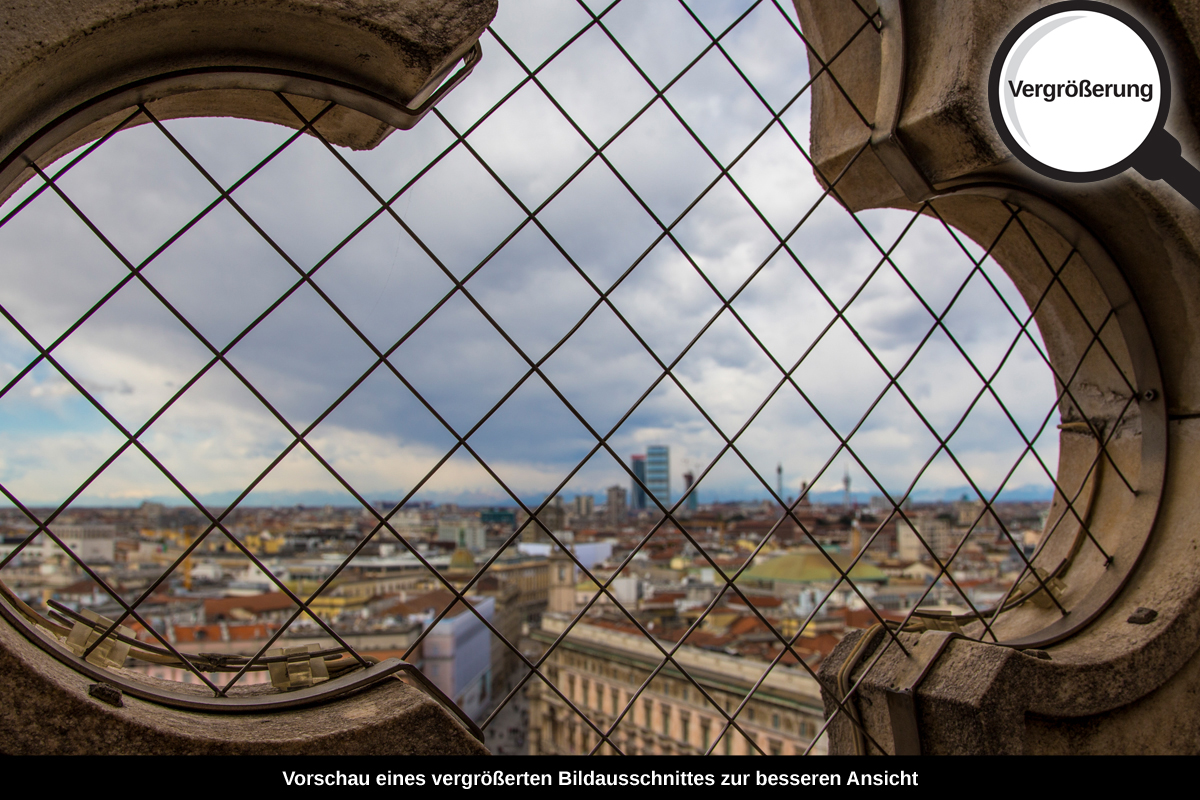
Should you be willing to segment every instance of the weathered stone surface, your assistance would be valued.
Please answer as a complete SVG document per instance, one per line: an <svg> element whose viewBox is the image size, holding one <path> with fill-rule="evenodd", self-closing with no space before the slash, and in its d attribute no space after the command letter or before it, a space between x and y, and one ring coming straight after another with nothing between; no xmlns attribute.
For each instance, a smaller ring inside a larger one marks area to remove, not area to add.
<svg viewBox="0 0 1200 800"><path fill-rule="evenodd" d="M252 67L301 73L353 86L402 105L414 99L432 78L463 55L474 44L495 13L497 0L169 0L143 3L139 0L23 0L5 3L0 27L0 158L61 114L114 89L167 73L215 67ZM177 95L157 110L161 116L242 116L299 128L296 118L269 92L249 92L235 88ZM362 148L376 145L392 129L363 114L341 108L318 128L336 143Z"/></svg>
<svg viewBox="0 0 1200 800"><path fill-rule="evenodd" d="M388 679L356 695L311 708L263 714L217 714L190 712L158 705L124 694L120 708L88 692L96 681L55 660L0 620L0 729L0 752L11 754L117 754L402 755L483 755L488 751L447 712L424 693L396 679ZM155 682L123 670L123 680ZM248 691L273 691L266 687L254 687Z"/></svg>
<svg viewBox="0 0 1200 800"><path fill-rule="evenodd" d="M1028 714L1024 733L1026 752L1042 754L1159 754L1163 753L1194 754L1200 751L1200 716L1193 712L1200 704L1200 654L1194 654L1189 662L1167 682L1143 698L1105 713L1085 717L1059 718Z"/></svg>
<svg viewBox="0 0 1200 800"><path fill-rule="evenodd" d="M1149 543L1128 583L1103 614L1081 632L1046 649L1049 661L984 644L953 643L918 692L923 748L929 752L1196 752L1200 717L1194 697L1200 690L1200 534L1200 504L1193 478L1200 467L1200 213L1166 185L1130 172L1094 185L1065 184L1041 178L1012 159L991 125L986 83L995 49L1013 25L1040 2L901 1L906 30L906 86L898 132L923 175L942 193L977 181L1019 186L1052 202L1094 235L1117 264L1147 323L1170 415L1165 488ZM859 41L843 51L835 76L865 74L845 84L867 121L854 117L830 77L814 82L812 148L821 174L833 176L868 142L881 83L866 76L880 66L878 37L866 37L876 51ZM1200 5L1192 1L1126 5L1160 39L1171 63L1174 97L1166 128L1184 144L1184 157L1199 164ZM869 150L850 167L837 195L850 208L915 207ZM835 52L862 17L856 8L796 0L810 40ZM904 659L898 650L886 653L863 683L863 718L886 750L891 740L883 694ZM996 229L995 210L973 197L949 196L936 202L939 214L981 243ZM1049 314L1039 313L1038 324L1056 363L1069 363L1073 337ZM1089 451L1064 435L1059 475L1076 473ZM995 254L1025 293L1022 275L1030 254L1002 248ZM853 741L846 723L834 722L832 752L847 752ZM821 669L827 692L848 647L842 645ZM1096 513L1101 522L1118 509L1112 492L1100 491ZM1143 606L1158 613L1141 625L1127 621Z"/></svg>
<svg viewBox="0 0 1200 800"><path fill-rule="evenodd" d="M494 0L25 0L9 0L0 11L0 165L19 154L24 142L61 116L105 94L180 71L242 68L308 76L325 85L342 84L388 105L418 105L446 71L472 47L497 10ZM182 711L91 688L97 682L56 661L0 619L0 752L56 754L483 754L488 751L431 698L398 680L390 678L356 695L316 707L275 713L224 715ZM134 93L126 100L146 102L159 119L187 116L238 116L300 128L302 123L274 93L248 77L225 80L220 89L184 80L167 91ZM320 120L316 129L336 144L362 148L375 146L393 129L388 124L359 111L339 106ZM37 155L44 163L104 133L126 114L95 115L92 123ZM284 90L298 109L310 117L327 105L324 95L306 95L304 83ZM30 175L8 170L0 199Z"/></svg>

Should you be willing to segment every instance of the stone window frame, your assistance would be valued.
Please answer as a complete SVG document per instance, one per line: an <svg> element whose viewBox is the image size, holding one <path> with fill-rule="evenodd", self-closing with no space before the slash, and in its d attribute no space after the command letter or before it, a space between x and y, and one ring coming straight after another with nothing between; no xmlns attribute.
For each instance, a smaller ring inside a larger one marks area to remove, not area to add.
<svg viewBox="0 0 1200 800"><path fill-rule="evenodd" d="M1195 263L1195 235L1187 219L1191 211L1161 187L1133 178L1118 184L1100 200L1030 178L1008 160L979 116L958 114L978 93L953 93L983 63L989 44L1020 9L989 16L980 2L964 3L949 19L930 19L928 10L894 0L880 0L881 36L878 50L851 54L816 87L828 97L837 70L845 70L848 95L875 90L876 127L868 142L875 159L854 166L843 185L845 202L854 207L909 206L937 196L959 228L969 233L989 224L972 198L990 197L1030 212L1081 249L1122 308L1152 305L1145 342L1135 342L1145 372L1156 373L1159 361L1172 368L1165 377L1138 379L1147 418L1160 419L1162 443L1143 452L1143 462L1159 460L1166 481L1168 421L1185 430L1200 414L1192 386L1197 383L1164 329L1189 336L1199 327L1186 309L1171 308L1161 298L1163 285L1191 286L1185 274ZM1189 491L1173 487L1162 510L1155 498L1142 539L1118 560L1123 573L1109 582L1104 599L1048 635L1036 632L1015 644L1051 648L1051 655L1084 654L1073 666L1072 680L1092 688L1051 699L1023 693L1014 713L1053 720L1082 718L1143 701L1184 668L1196 651L1194 636L1181 646L1169 638L1200 614L1193 576L1197 566L1179 543ZM0 121L0 144L5 152L62 116L62 110L106 96L105 85L136 86L148 76L174 74L173 93L206 72L205 58L219 46L229 50L229 22L212 13L221 3L202 4L195 19L175 8L170 19L144 12L131 2L100 20L90 5L59 18L21 8L17 28L32 42L44 25L67 27L69 35L54 30L44 41L69 43L54 54L16 50L4 60L0 74L28 91L14 93ZM325 53L321 83L344 86L343 106L369 108L377 119L390 99L393 110L425 100L469 48L457 43L412 69L410 53L377 53L404 80L380 86L378 63L367 70L343 54ZM293 82L297 57L308 67L314 60L312 26L326 4L296 1L286 25L272 17L271 48L258 41L243 45L252 62L236 84L207 84L181 97L206 103L201 112L257 113L237 91L248 86L244 75L271 76L265 85L279 86L280 75ZM984 663L991 669L989 691L1051 668L1018 659L1020 646L996 654L960 641L948 648L947 663ZM1156 605L1160 623L1137 633L1124 651L1087 654L1088 644L1121 627L1122 615L1140 600ZM942 51L936 45L958 23L983 32L970 52L957 53L965 72L933 68L919 54ZM814 140L835 146L813 150L822 166L837 165L842 131L835 110L814 123ZM329 122L329 139L362 142L382 133L379 124L349 114ZM195 52L180 55L158 51L163 30L200 21L202 34ZM1185 44L1195 39L1194 19L1171 7L1149 24ZM896 652L874 654L870 674L858 676L862 697L899 669ZM800 11L813 38L836 30L845 7L828 14L801 1ZM940 661L924 694L960 703ZM1000 722L986 720L976 725L976 737L1000 749L1024 746L1023 737L991 740ZM1170 118L1187 146L1194 149L1196 123L1182 102ZM99 129L86 127L72 131L39 156L72 149ZM358 18L344 26L352 41L378 47ZM1097 691L1095 675L1116 669L1126 678L1118 687ZM843 747L853 726L842 716L831 729ZM1038 723L1043 744L1062 732L1063 724ZM861 726L882 731L878 741L887 741L888 721L862 720ZM1166 590L1182 577L1190 593L1180 601ZM1183 51L1182 70L1195 74L1194 51ZM827 679L827 706L833 711L842 704ZM353 99L360 87L376 87L385 93ZM1185 436L1170 439L1188 454ZM181 101L179 116L198 112ZM839 655L844 658L855 640L850 637ZM941 742L942 747L964 746L962 742ZM1154 275L1166 263L1167 278ZM97 100L96 115L108 109ZM114 43L134 45L114 51Z"/></svg>
<svg viewBox="0 0 1200 800"><path fill-rule="evenodd" d="M131 0L52 3L17 2L6 8L5 34L0 43L0 181L6 198L30 173L24 157L47 162L110 131L121 108L157 100L161 118L214 115L246 117L301 128L266 101L274 92L295 91L295 96L336 102L340 108L314 124L329 140L350 146L370 147L396 128L408 128L469 73L479 56L477 39L496 11L495 0L408 1L386 6L318 0L286 0L282 3L172 0L150 6ZM0 657L8 677L4 693L17 699L0 720L9 747L19 752L105 752L312 753L330 747L367 753L426 752L484 753L477 726L456 721L437 702L399 681L387 680L324 709L310 704L334 698L335 692L294 695L293 730L269 733L251 707L207 725L172 684L126 683L93 668L27 627L21 608L10 606L7 598L0 627ZM92 681L117 682L115 711L96 700L88 685ZM54 724L75 734L56 740L43 732Z"/></svg>
<svg viewBox="0 0 1200 800"><path fill-rule="evenodd" d="M843 718L831 724L831 752L941 753L1172 752L1182 746L1173 734L1192 718L1168 699L1196 684L1197 638L1192 632L1200 601L1200 561L1188 548L1185 520L1194 495L1184 466L1193 458L1188 429L1196 418L1197 375L1182 356L1200 330L1200 319L1164 297L1194 297L1198 244L1193 207L1164 185L1130 172L1093 188L1044 180L1014 161L992 127L987 109L987 74L1000 40L1037 3L1023 2L1001 9L978 1L937 8L904 0L879 0L883 25L878 48L862 48L840 66L841 87L874 112L868 132L859 131L830 86L818 87L824 98L814 102L813 143L817 161L827 169L843 163L855 146L867 146L868 160L854 166L844 198L851 208L912 207L934 200L959 229L975 238L989 227L979 197L999 198L1077 248L1114 303L1135 313L1121 325L1135 352L1142 463L1153 471L1139 485L1143 506L1092 603L1056 627L998 647L953 640L916 675L898 649L865 644L874 662L859 674L849 662L860 636L847 637L820 671L829 713L839 692L839 669L858 675L859 707L875 709L861 718L863 735ZM1170 51L1175 100L1166 126L1190 154L1200 153L1196 96L1200 19L1179 3L1130 9ZM855 18L843 9L800 3L806 30L816 38L835 36ZM914 680L914 709L899 716L885 712L890 687ZM1140 740L1127 729L1131 720L1154 720L1155 735ZM1100 494L1098 519L1112 512L1102 505L1112 488ZM1022 267L1018 258L1004 263L1006 269Z"/></svg>

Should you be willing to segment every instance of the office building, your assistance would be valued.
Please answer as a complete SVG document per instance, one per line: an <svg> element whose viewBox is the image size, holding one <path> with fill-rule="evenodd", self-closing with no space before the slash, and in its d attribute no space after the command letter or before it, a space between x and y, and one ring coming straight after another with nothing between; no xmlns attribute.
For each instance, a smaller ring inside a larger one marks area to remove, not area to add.
<svg viewBox="0 0 1200 800"><path fill-rule="evenodd" d="M669 447L658 445L648 447L646 458L646 488L663 506L669 506L671 501L669 471Z"/></svg>
<svg viewBox="0 0 1200 800"><path fill-rule="evenodd" d="M685 503L685 507L688 512L694 513L698 511L698 490L692 490L687 496ZM692 488L694 481L694 473L690 471L683 473L684 491L686 493Z"/></svg>
<svg viewBox="0 0 1200 800"><path fill-rule="evenodd" d="M638 454L631 456L631 466L635 479L631 484L631 508L636 511L644 510L646 506L646 491L643 487L646 482L646 456Z"/></svg>
<svg viewBox="0 0 1200 800"><path fill-rule="evenodd" d="M623 525L627 511L627 494L625 489L617 484L607 489L606 506L606 515L608 524L615 528Z"/></svg>

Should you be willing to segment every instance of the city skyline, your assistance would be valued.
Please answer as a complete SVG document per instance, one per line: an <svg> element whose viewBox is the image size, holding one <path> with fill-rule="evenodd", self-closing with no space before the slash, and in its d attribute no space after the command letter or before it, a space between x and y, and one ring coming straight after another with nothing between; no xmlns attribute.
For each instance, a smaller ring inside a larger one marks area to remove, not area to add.
<svg viewBox="0 0 1200 800"><path fill-rule="evenodd" d="M791 484L815 480L814 492L835 490L848 459L857 487L873 484L845 451L819 480L815 474L848 435L850 447L889 492L903 492L923 467L914 497L959 492L972 481L989 497L1018 459L1008 489L1048 492L1058 452L1054 386L1035 327L1007 353L1019 327L1003 303L1024 314L1023 299L990 258L955 296L983 249L929 217L886 209L849 216L822 188L793 142L808 142L809 94L791 102L807 73L805 48L771 4L755 9L723 43L771 106L769 112L714 50L677 82L672 77L708 43L699 27L668 4L618 5L606 23L722 166L714 163L604 35L594 29L574 42L539 75L589 137L602 145L643 102L650 106L604 150L604 161L530 82L473 131L480 115L521 81L526 72L489 33L482 40L486 56L473 75L413 131L396 131L374 151L337 150L384 197L390 197L447 147L450 152L392 204L420 242L383 213L338 250L338 242L379 209L371 195L317 140L303 135L234 192L233 197L300 269L321 268L241 340L138 438L202 503L229 503L286 452L245 503L354 504L354 498L292 434L237 378L235 368L299 431L313 422L377 359L317 293L324 291L373 346L385 351L434 308L432 315L305 437L314 451L366 497L404 497L436 467L414 499L505 504L512 499L474 456L461 447L438 466L460 436L518 497L593 492L630 481L621 462L655 442L670 444L674 487L688 469L699 478L699 500L762 497L783 454ZM137 280L120 290L54 350L56 360L122 424L135 430L196 375L212 354ZM141 272L215 348L225 347L296 279L296 271L227 204L220 204ZM114 136L57 182L130 262L138 263L217 194L152 124ZM56 194L46 191L0 229L2 303L40 344L49 344L127 271ZM0 398L0 482L25 504L58 504L123 445L124 437L52 366L42 361ZM225 186L293 135L282 127L231 119L169 120L163 125ZM74 501L79 505L188 501L143 453L129 447ZM576 6L503 7L494 29L533 68L586 21ZM1 322L0 369L11 379L37 355L9 322ZM33 180L0 206L0 218L39 187ZM1003 409L963 358L966 353L993 383ZM728 10L697 10L708 24L722 24ZM519 201L540 210L537 224L524 223ZM803 218L783 251L769 225L785 233ZM880 268L881 247L905 276ZM596 303L598 291L608 295L572 334L572 325ZM1032 439L1040 464L1029 453L1013 421ZM485 422L480 419L519 381L519 386ZM937 448L949 434L958 463ZM768 40L774 47L770 64L755 55ZM451 281L468 276L469 300ZM951 301L941 328L925 334ZM443 418L440 422L397 373ZM670 36L647 37L664 24Z"/></svg>

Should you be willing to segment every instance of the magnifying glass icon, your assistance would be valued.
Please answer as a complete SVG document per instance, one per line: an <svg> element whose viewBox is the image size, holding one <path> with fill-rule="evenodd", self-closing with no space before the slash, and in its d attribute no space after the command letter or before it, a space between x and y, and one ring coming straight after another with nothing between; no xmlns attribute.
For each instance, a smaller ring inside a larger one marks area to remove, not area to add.
<svg viewBox="0 0 1200 800"><path fill-rule="evenodd" d="M1200 209L1200 171L1183 159L1179 142L1163 128L1170 106L1170 77L1163 51L1143 25L1127 12L1092 0L1071 0L1040 8L1022 20L1004 40L993 62L989 84L989 100L994 123L1005 144L1022 163L1046 177L1069 182L1092 182L1111 177L1132 167L1149 180L1164 180Z"/></svg>

